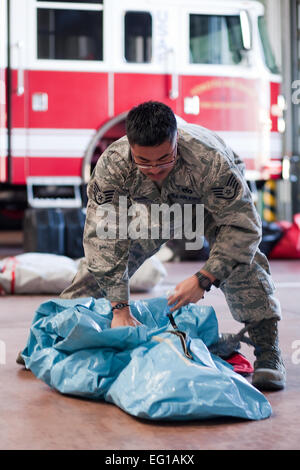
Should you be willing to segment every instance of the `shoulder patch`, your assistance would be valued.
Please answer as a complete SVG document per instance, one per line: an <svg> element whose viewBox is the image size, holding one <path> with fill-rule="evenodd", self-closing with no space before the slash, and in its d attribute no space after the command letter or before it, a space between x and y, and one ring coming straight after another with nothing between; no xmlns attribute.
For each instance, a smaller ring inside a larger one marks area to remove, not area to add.
<svg viewBox="0 0 300 470"><path fill-rule="evenodd" d="M111 203L113 199L115 192L116 191L112 189L112 190L101 191L101 190L98 185L97 182L94 182L93 191L94 199L96 203L100 205L106 203Z"/></svg>
<svg viewBox="0 0 300 470"><path fill-rule="evenodd" d="M231 200L235 198L239 187L239 183L235 176L232 174L229 178L225 186L221 187L216 187L212 188L212 190L215 196L220 199Z"/></svg>
<svg viewBox="0 0 300 470"><path fill-rule="evenodd" d="M193 191L189 188L185 187L181 187L182 192L186 194L192 194Z"/></svg>

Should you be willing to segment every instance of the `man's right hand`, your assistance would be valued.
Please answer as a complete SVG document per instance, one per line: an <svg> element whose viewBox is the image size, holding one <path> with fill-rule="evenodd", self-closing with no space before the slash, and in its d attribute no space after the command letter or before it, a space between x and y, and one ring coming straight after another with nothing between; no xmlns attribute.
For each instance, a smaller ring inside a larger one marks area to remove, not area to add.
<svg viewBox="0 0 300 470"><path fill-rule="evenodd" d="M124 326L140 326L141 324L132 314L130 310L130 307L124 307L124 308L116 310L113 311L113 318L111 324L111 328L119 327ZM113 306L117 304L112 302Z"/></svg>

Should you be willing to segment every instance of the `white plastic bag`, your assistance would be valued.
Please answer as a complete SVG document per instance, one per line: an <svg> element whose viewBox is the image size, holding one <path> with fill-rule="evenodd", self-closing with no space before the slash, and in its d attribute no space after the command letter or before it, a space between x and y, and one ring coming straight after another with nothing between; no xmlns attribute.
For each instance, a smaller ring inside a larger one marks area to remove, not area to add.
<svg viewBox="0 0 300 470"><path fill-rule="evenodd" d="M59 293L71 283L77 271L77 263L68 257L51 254L37 253L26 253L14 257L6 258L0 261L0 288L2 288L2 294L55 294Z"/></svg>
<svg viewBox="0 0 300 470"><path fill-rule="evenodd" d="M151 290L158 284L167 276L167 272L165 268L159 259L154 255L145 261L130 279L129 283L131 292L146 292Z"/></svg>
<svg viewBox="0 0 300 470"><path fill-rule="evenodd" d="M79 260L74 260L69 257L51 254L37 253L27 253L12 257L6 258L0 261L0 294L60 294L64 289L70 285L77 272ZM130 291L137 292L149 291L163 279L168 274L160 261L154 256L146 260L143 264L130 279Z"/></svg>

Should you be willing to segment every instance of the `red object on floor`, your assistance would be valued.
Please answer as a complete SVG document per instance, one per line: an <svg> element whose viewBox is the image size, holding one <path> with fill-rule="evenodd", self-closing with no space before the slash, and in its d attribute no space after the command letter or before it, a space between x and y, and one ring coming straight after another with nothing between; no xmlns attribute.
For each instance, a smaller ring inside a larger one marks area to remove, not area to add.
<svg viewBox="0 0 300 470"><path fill-rule="evenodd" d="M283 229L284 233L283 237L282 237L271 251L269 255L270 259L300 259L300 214L296 214L292 223L286 221L278 222L276 223Z"/></svg>
<svg viewBox="0 0 300 470"><path fill-rule="evenodd" d="M230 357L225 360L229 363L234 367L234 371L242 375L246 375L250 374L254 372L254 370L251 364L242 354L238 353L233 353Z"/></svg>

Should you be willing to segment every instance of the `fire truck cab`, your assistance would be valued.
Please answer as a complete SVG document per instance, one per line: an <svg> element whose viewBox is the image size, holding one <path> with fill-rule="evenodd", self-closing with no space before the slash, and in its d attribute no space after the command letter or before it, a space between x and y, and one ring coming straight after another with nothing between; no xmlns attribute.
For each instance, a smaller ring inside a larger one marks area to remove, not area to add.
<svg viewBox="0 0 300 470"><path fill-rule="evenodd" d="M42 0L3 0L0 5L0 189L24 186L34 178L79 178L84 184L88 181L92 167L106 146L124 134L124 120L131 106L149 100L159 100L170 106L179 118L207 127L217 132L246 162L247 180L266 180L275 174L280 175L281 145L281 133L284 129L283 112L284 104L280 92L281 78L267 37L262 4L254 1L232 0L122 0L56 1ZM278 170L274 166L274 162L280 163Z"/></svg>

